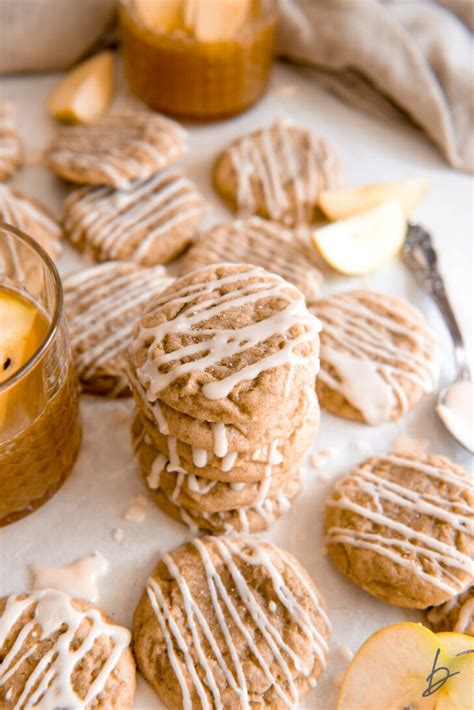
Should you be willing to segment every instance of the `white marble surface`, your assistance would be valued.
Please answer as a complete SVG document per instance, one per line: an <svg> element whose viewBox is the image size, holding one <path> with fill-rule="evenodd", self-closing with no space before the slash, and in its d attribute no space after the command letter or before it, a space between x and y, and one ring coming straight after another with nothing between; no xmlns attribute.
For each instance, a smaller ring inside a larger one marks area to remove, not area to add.
<svg viewBox="0 0 474 710"><path fill-rule="evenodd" d="M131 498L145 492L130 452L124 405L84 396L82 406L85 433L81 454L73 473L55 498L33 515L0 531L0 594L5 594L30 588L29 564L65 564L97 550L109 561L109 573L99 581L101 606L120 623L128 625L147 575L162 551L171 550L189 537L189 532L149 504L143 523L128 522L122 518ZM448 169L434 148L412 127L380 123L346 106L318 88L291 67L277 66L269 94L256 108L235 119L213 125L190 127L190 153L184 164L214 207L216 218L227 214L212 188L210 178L213 156L233 137L272 120L277 115L288 115L311 129L330 137L339 148L347 168L347 182L352 184L426 175L433 184L416 217L433 233L452 300L472 353L472 293L473 187L471 178ZM381 626L398 620L420 617L378 602L338 575L325 555L320 532L323 503L335 477L370 453L383 453L400 436L429 438L432 451L444 453L465 466L472 466L472 458L449 437L435 415L433 395L398 423L375 428L345 422L324 413L313 451L334 447L335 455L324 468L328 480L320 479L308 464L305 490L288 515L277 523L265 537L291 550L304 563L328 600L333 630L328 672L301 706L307 709L332 710L338 695L334 680L346 664L339 646L345 645L355 652L365 638ZM45 113L45 97L58 77L44 76L0 78L0 96L17 104L20 129L31 159L44 147L55 127ZM332 291L362 285L405 296L422 310L439 335L443 354L442 383L447 382L453 373L452 353L446 331L432 303L422 294L399 261L394 261L372 276L357 280L328 274L327 289ZM66 188L53 176L37 165L23 169L13 182L44 201L59 214ZM151 690L142 681L135 706L139 710L163 707ZM67 245L59 267L64 271L81 262ZM112 536L117 527L125 532L119 543ZM117 103L130 101L123 90Z"/></svg>

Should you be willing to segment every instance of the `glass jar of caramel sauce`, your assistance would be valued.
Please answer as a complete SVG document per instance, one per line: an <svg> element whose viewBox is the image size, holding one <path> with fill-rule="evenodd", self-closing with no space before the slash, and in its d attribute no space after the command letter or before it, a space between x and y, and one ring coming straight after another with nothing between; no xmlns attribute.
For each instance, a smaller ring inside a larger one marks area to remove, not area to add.
<svg viewBox="0 0 474 710"><path fill-rule="evenodd" d="M273 54L277 14L275 0L119 0L119 12L125 77L132 92L153 109L178 117L194 120L211 120L228 117L240 113L256 103L265 91L268 83Z"/></svg>
<svg viewBox="0 0 474 710"><path fill-rule="evenodd" d="M63 309L62 290L59 274L46 252L29 236L8 225L0 224L0 517L0 526L14 522L35 510L56 492L72 469L79 450L81 438L78 391Z"/></svg>

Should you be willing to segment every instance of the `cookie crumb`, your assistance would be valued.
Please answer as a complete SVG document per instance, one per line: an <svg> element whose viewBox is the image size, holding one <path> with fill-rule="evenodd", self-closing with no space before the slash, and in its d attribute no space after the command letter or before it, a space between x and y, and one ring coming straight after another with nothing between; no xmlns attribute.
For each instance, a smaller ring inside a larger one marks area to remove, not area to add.
<svg viewBox="0 0 474 710"><path fill-rule="evenodd" d="M131 522L135 522L139 523L143 522L146 516L146 509L148 505L148 501L146 497L142 495L136 497L131 499L127 508L123 516L125 520Z"/></svg>
<svg viewBox="0 0 474 710"><path fill-rule="evenodd" d="M339 644L338 649L341 655L347 662L351 661L354 655L350 648L346 645Z"/></svg>
<svg viewBox="0 0 474 710"><path fill-rule="evenodd" d="M124 536L124 532L123 529L119 528L115 528L112 532L112 538L115 542L119 543L123 540Z"/></svg>
<svg viewBox="0 0 474 710"><path fill-rule="evenodd" d="M405 436L401 436L394 441L391 448L391 453L400 453L404 452L425 454L428 451L430 444L429 440L425 438L417 438Z"/></svg>
<svg viewBox="0 0 474 710"><path fill-rule="evenodd" d="M316 468L318 468L325 463L331 459L335 458L337 454L337 449L334 447L330 447L321 451L317 452L311 456L311 465Z"/></svg>
<svg viewBox="0 0 474 710"><path fill-rule="evenodd" d="M359 440L355 440L353 443L353 447L360 453L367 456L371 454L372 452L372 447L370 443L364 440L360 439Z"/></svg>

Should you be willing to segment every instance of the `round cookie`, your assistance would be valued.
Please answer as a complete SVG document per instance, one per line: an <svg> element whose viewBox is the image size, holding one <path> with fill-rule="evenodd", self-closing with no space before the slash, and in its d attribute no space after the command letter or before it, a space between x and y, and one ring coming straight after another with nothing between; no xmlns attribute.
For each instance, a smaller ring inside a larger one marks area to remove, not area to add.
<svg viewBox="0 0 474 710"><path fill-rule="evenodd" d="M242 216L254 214L291 226L296 226L313 221L320 191L340 184L341 166L336 150L325 140L314 136L308 131L287 120L280 120L267 127L259 129L249 135L238 138L218 157L214 169L214 185L223 198Z"/></svg>
<svg viewBox="0 0 474 710"><path fill-rule="evenodd" d="M313 310L323 325L320 348L321 368L317 378L317 393L321 406L342 417L375 425L396 419L413 407L426 393L434 390L438 379L439 355L435 337L418 311L405 300L366 289L332 295L317 302Z"/></svg>
<svg viewBox="0 0 474 710"><path fill-rule="evenodd" d="M1 661L0 705L4 710L39 707L50 708L79 708L99 710L131 710L136 684L136 670L130 647L130 631L118 626L99 609L86 601L73 599L59 590L39 590L28 593L0 598L0 655Z"/></svg>
<svg viewBox="0 0 474 710"><path fill-rule="evenodd" d="M217 513L254 505L268 498L276 498L279 491L283 489L287 477L291 476L294 469L299 470L299 462L287 462L285 466L276 471L272 465L267 465L265 478L255 482L226 482L215 480L209 480L188 471L184 468L169 460L157 450L148 434L146 434L139 418L135 416L132 426L132 444L144 478L151 491L160 489L172 501L190 511L201 513Z"/></svg>
<svg viewBox="0 0 474 710"><path fill-rule="evenodd" d="M15 112L13 105L7 102L0 102L0 180L5 180L12 176L16 171L21 161L21 151L22 147L20 138L17 132L14 117Z"/></svg>
<svg viewBox="0 0 474 710"><path fill-rule="evenodd" d="M157 400L153 403L148 401L143 388L129 367L128 375L134 398L142 417L146 417L158 433L164 436L172 436L192 447L213 452L215 457L223 458L232 452L253 452L267 445L276 439L286 438L294 430L302 426L306 417L316 410L319 417L319 409L315 389L312 385L316 377L312 377L296 399L290 398L277 410L267 428L260 428L253 422L236 425L210 422L193 418Z"/></svg>
<svg viewBox="0 0 474 710"><path fill-rule="evenodd" d="M238 533L252 534L265 531L271 527L273 523L290 510L292 502L299 496L302 490L302 483L300 473L294 471L285 478L283 486L275 495L264 498L261 502L250 506L212 513L199 512L194 509L187 508L174 501L161 489L157 489L150 492L153 499L157 506L170 517L188 527L192 534L197 535L200 530L213 534Z"/></svg>
<svg viewBox="0 0 474 710"><path fill-rule="evenodd" d="M310 248L290 231L276 223L256 217L243 220L236 220L220 224L201 234L185 255L181 263L183 274L204 265L226 261L249 263L263 267L269 271L277 274L300 289L309 304L320 295L323 276L316 266L314 250Z"/></svg>
<svg viewBox="0 0 474 710"><path fill-rule="evenodd" d="M69 274L63 279L64 295L69 332L77 374L83 390L91 393L115 396L129 395L130 391L126 374L127 350L131 339L134 323L150 297L150 293L156 293L166 288L172 281L162 266L147 268L128 262L108 262Z"/></svg>
<svg viewBox="0 0 474 710"><path fill-rule="evenodd" d="M172 459L172 467L182 468L195 476L209 480L231 483L248 483L262 481L267 476L267 468L270 464L274 473L279 473L301 461L313 441L319 424L320 413L317 405L314 410L308 411L302 424L284 436L258 446L252 451L230 451L223 457L216 456L214 452L187 444L172 436L164 436L156 429L156 425L149 420L141 410L137 410L137 431L143 426L155 449L168 461Z"/></svg>
<svg viewBox="0 0 474 710"><path fill-rule="evenodd" d="M455 596L440 606L429 609L426 615L427 620L435 632L445 632L443 631L462 633L474 636L474 586L470 586L465 592Z"/></svg>
<svg viewBox="0 0 474 710"><path fill-rule="evenodd" d="M282 709L295 706L316 682L326 665L329 629L325 603L306 571L289 553L268 543L242 539L237 536L195 539L163 557L150 577L135 613L133 625L133 646L140 670L168 707L177 710L184 708L236 708L241 707Z"/></svg>
<svg viewBox="0 0 474 710"><path fill-rule="evenodd" d="M215 423L252 424L255 429L265 430L280 407L298 396L304 384L312 379L318 369L319 321L307 311L302 293L277 276L259 267L237 264L219 264L206 267L178 279L163 293L153 298L144 311L136 327L130 351L132 373L143 387L148 401L155 402L158 398L169 406L190 416Z"/></svg>
<svg viewBox="0 0 474 710"><path fill-rule="evenodd" d="M46 154L47 167L58 176L74 183L94 185L109 185L119 189L126 188L132 180L146 179L155 173L174 164L185 153L186 141L186 133L177 123L158 114L142 111L124 111L108 115L93 124L68 126L59 129Z"/></svg>
<svg viewBox="0 0 474 710"><path fill-rule="evenodd" d="M65 201L63 223L67 235L74 246L91 254L96 261L119 260L131 260L145 265L164 264L174 259L185 250L193 238L204 211L205 202L192 182L177 169L173 168L158 173L143 181L133 181L127 190L118 191L106 186L81 188L72 192Z"/></svg>
<svg viewBox="0 0 474 710"><path fill-rule="evenodd" d="M17 188L12 188L6 185L0 185L0 222L5 222L26 233L38 242L53 259L57 258L61 251L61 242L62 232L61 228L50 212L36 199L25 194ZM23 253L20 259L23 263L26 257Z"/></svg>
<svg viewBox="0 0 474 710"><path fill-rule="evenodd" d="M472 480L464 469L440 455L407 453L368 459L338 481L326 505L325 530L329 555L340 572L374 596L396 606L421 609L442 604L474 582L474 492Z"/></svg>

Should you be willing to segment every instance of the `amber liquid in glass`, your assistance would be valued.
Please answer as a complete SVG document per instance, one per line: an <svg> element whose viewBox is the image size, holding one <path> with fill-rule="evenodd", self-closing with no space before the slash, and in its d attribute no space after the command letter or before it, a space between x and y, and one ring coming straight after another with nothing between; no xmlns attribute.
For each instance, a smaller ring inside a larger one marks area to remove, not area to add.
<svg viewBox="0 0 474 710"><path fill-rule="evenodd" d="M78 417L78 402L75 376L68 353L63 353L57 342L34 366L16 382L0 392L0 525L8 524L30 513L48 499L58 489L73 466L80 445L81 429ZM17 372L40 347L48 333L50 322L42 308L21 293L0 286L0 385Z"/></svg>
<svg viewBox="0 0 474 710"><path fill-rule="evenodd" d="M157 32L143 24L134 8L133 0L122 0L119 6L122 40L122 49L125 74L130 90L153 109L191 120L213 120L234 115L245 110L257 102L266 89L272 62L276 23L276 12L263 10L258 2L245 25L233 38L217 41L201 41L182 32Z"/></svg>

